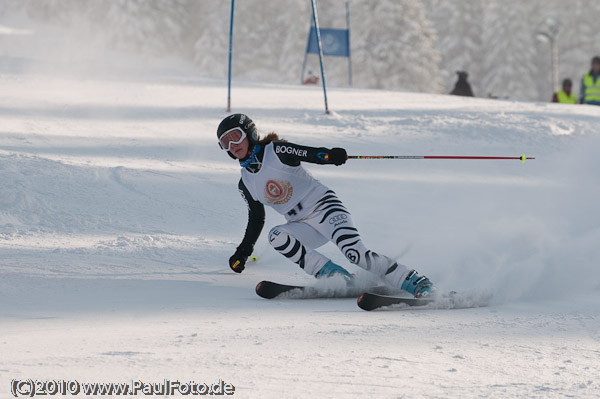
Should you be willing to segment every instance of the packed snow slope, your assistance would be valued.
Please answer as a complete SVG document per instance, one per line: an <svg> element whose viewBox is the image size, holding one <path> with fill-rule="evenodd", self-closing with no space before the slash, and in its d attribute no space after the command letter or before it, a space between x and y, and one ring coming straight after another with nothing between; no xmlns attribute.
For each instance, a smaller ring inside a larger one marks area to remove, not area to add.
<svg viewBox="0 0 600 399"><path fill-rule="evenodd" d="M249 113L263 134L274 131L290 141L312 146L345 147L350 155L441 155L534 156L533 161L351 160L341 167L305 165L316 177L336 191L348 207L367 245L421 271L445 290L473 291L494 295L490 307L456 310L361 311L352 300L266 300L256 297L254 287L261 279L307 284L313 280L269 247L264 231L254 251L258 258L240 275L231 272L226 262L243 236L248 211L237 190L239 167L216 144L215 128L225 115L226 81L202 79L185 70L135 71L126 74L25 72L20 60L12 60L0 73L0 398L9 398L12 379L75 380L82 382L161 382L165 379L214 383L220 379L235 385L235 398L374 397L382 398L500 397L600 397L600 283L599 140L600 107L502 101L397 92L333 89L327 93L332 114L324 114L321 88L233 82L233 111ZM362 278L368 276L347 262L334 245L327 244L321 251ZM268 210L265 232L285 219Z"/></svg>

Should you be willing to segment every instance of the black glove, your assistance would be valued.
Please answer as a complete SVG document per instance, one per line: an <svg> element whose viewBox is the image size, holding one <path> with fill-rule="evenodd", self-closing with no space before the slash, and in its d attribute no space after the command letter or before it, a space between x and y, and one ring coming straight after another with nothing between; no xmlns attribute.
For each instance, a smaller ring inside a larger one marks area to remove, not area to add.
<svg viewBox="0 0 600 399"><path fill-rule="evenodd" d="M249 256L241 255L237 250L236 252L229 260L229 265L232 270L237 273L241 273L245 268L245 264L248 257Z"/></svg>
<svg viewBox="0 0 600 399"><path fill-rule="evenodd" d="M230 257L229 261L229 265L232 270L237 273L241 273L245 268L245 264L249 256L252 254L253 248L246 245L240 245L236 250L233 256Z"/></svg>
<svg viewBox="0 0 600 399"><path fill-rule="evenodd" d="M342 148L332 148L329 152L329 161L337 166L339 166L345 163L348 157L346 150Z"/></svg>

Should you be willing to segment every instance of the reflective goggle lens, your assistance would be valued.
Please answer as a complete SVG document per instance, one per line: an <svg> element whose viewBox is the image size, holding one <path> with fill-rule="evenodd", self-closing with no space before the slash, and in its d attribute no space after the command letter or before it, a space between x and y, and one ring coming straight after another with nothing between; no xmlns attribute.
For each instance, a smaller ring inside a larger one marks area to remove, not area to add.
<svg viewBox="0 0 600 399"><path fill-rule="evenodd" d="M246 137L245 132L241 128L237 127L227 131L220 137L219 142L222 149L226 151L231 151L231 144L240 144Z"/></svg>

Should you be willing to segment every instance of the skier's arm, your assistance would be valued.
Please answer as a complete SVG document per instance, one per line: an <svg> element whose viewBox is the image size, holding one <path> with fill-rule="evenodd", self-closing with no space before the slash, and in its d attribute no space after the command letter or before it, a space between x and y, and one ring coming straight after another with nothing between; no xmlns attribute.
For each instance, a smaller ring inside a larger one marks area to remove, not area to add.
<svg viewBox="0 0 600 399"><path fill-rule="evenodd" d="M340 165L346 162L347 158L347 152L342 148L311 147L285 142L274 142L273 144L275 152L282 163L291 166L296 166L300 165L300 162L306 162L320 164L331 164Z"/></svg>
<svg viewBox="0 0 600 399"><path fill-rule="evenodd" d="M586 87L584 82L585 78L585 76L583 77L581 81L580 92L580 99L579 103L582 104L584 104L585 95Z"/></svg>
<svg viewBox="0 0 600 399"><path fill-rule="evenodd" d="M239 191L246 203L248 208L248 222L243 240L237 248L235 254L230 258L229 263L232 270L240 274L244 269L247 258L253 253L254 246L260 235L265 222L265 209L263 204L258 201L255 201L241 179L240 180L238 186Z"/></svg>

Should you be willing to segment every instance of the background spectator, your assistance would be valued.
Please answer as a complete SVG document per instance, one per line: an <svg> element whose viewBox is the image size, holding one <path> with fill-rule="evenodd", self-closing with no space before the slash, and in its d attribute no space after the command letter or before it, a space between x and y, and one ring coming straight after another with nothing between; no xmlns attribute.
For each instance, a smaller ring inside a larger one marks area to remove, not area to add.
<svg viewBox="0 0 600 399"><path fill-rule="evenodd" d="M573 92L572 94L572 83L571 79L564 79L562 83L562 90L561 90L553 94L552 102L564 103L569 104L577 104L577 98Z"/></svg>
<svg viewBox="0 0 600 399"><path fill-rule="evenodd" d="M470 85L467 80L468 76L468 73L463 71L457 71L458 76L458 80L454 88L450 94L455 95L464 96L468 96L472 97L474 96Z"/></svg>
<svg viewBox="0 0 600 399"><path fill-rule="evenodd" d="M596 105L600 105L600 56L595 56L592 60L592 65L590 70L583 76L581 85L580 96L580 103L585 104Z"/></svg>

